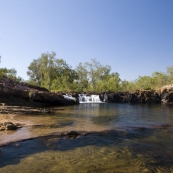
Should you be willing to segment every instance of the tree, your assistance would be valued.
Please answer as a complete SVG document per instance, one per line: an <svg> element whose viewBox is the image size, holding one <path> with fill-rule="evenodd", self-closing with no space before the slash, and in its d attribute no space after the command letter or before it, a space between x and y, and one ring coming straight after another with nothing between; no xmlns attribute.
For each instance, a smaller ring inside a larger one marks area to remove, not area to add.
<svg viewBox="0 0 173 173"><path fill-rule="evenodd" d="M169 84L173 84L173 66L168 66L167 68L168 80Z"/></svg>
<svg viewBox="0 0 173 173"><path fill-rule="evenodd" d="M72 69L72 67L67 64L63 59L56 59L55 62L56 62L56 66L55 70L56 74L56 78L53 80L51 88L53 90L65 91L69 91L73 90L74 91L77 86L75 82L78 78L77 72L76 71Z"/></svg>
<svg viewBox="0 0 173 173"><path fill-rule="evenodd" d="M18 76L17 78L17 72L14 68L10 69L4 68L0 68L0 78L2 78L2 76L7 76L9 78L16 80L20 82L24 80L20 77Z"/></svg>
<svg viewBox="0 0 173 173"><path fill-rule="evenodd" d="M52 81L55 77L56 76L55 71L55 55L56 55L53 51L51 54L47 53L43 53L40 58L36 59L33 60L28 68L27 74L30 78L30 82L36 85L43 86L49 89L50 89L51 83Z"/></svg>
<svg viewBox="0 0 173 173"><path fill-rule="evenodd" d="M79 91L84 91L82 90L88 88L88 71L87 70L82 63L78 63L80 64L76 67L75 71L76 70L78 76L78 80L75 82L77 82Z"/></svg>
<svg viewBox="0 0 173 173"><path fill-rule="evenodd" d="M96 59L91 59L91 62L85 62L84 64L80 63L76 68L76 70L78 74L79 78L79 86L83 86L81 87L87 86L89 90L90 90L94 91L96 88L96 83L100 81L108 75L109 75L111 68L111 67L107 65L105 66L101 65Z"/></svg>
<svg viewBox="0 0 173 173"><path fill-rule="evenodd" d="M106 91L110 91L115 92L119 91L120 87L120 82L121 80L118 73L116 72L117 73L108 74L101 79L103 80L98 81L96 84L96 90L100 92Z"/></svg>
<svg viewBox="0 0 173 173"><path fill-rule="evenodd" d="M123 80L123 82L122 80L120 84L119 91L125 92L130 91L131 91L135 90L136 86L135 88L135 83L133 81L129 81Z"/></svg>
<svg viewBox="0 0 173 173"><path fill-rule="evenodd" d="M50 53L52 54L47 53L43 53L40 58L36 59L33 60L28 68L28 72L27 73L30 77L30 83L45 87L52 90L56 90L60 88L65 89L63 88L68 88L68 89L73 86L73 82L76 78L77 80L77 75L76 71L71 68L63 59L56 59L55 56L56 56L55 52Z"/></svg>

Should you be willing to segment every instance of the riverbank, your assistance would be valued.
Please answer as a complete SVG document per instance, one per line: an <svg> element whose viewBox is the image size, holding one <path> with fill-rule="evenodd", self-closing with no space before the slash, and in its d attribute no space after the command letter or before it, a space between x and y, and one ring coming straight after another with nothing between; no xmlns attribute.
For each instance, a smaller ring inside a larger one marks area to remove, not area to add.
<svg viewBox="0 0 173 173"><path fill-rule="evenodd" d="M80 95L84 95L80 98L82 102L83 101L87 98L84 97L88 97L94 95L99 95L100 101L108 103L122 103L141 104L173 104L173 84L162 87L160 90L138 90L130 92L110 92L108 91L99 93L95 92L83 93L81 94L80 92ZM91 98L91 100L95 100L93 99Z"/></svg>
<svg viewBox="0 0 173 173"><path fill-rule="evenodd" d="M23 106L33 107L52 106L59 106L72 105L79 104L79 94L81 95L83 94L87 96L91 96L93 94L98 95L100 100L100 101L110 103L129 103L146 104L144 103L151 104L158 104L162 103L167 104L173 104L173 85L168 85L163 87L159 90L138 90L131 92L107 92L109 91L99 93L97 92L73 93L75 92L70 93L60 92L51 92L45 88L37 86L34 86L24 82L18 82L9 78L5 76L3 76L0 81L0 105ZM81 100L83 101L83 97Z"/></svg>

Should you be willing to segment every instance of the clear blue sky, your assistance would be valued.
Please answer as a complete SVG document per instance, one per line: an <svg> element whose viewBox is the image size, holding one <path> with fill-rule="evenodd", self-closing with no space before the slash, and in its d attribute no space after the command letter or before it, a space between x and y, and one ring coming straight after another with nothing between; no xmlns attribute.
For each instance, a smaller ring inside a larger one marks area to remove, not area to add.
<svg viewBox="0 0 173 173"><path fill-rule="evenodd" d="M1 62L0 67L15 68L21 77L28 79L26 72L28 67L32 60L40 57L41 53L55 51L58 58L63 58L70 65L74 68L81 62L90 61L91 58L95 58L103 65L110 65L112 68L112 72L118 72L122 80L134 80L139 76L150 75L155 71L160 71L165 72L167 66L173 66L173 0L0 0L0 48Z"/></svg>

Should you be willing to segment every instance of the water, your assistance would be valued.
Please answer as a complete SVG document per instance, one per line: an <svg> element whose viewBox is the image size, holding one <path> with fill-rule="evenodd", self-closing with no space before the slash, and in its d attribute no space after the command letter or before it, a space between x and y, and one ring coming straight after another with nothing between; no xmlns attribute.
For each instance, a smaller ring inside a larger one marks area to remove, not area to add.
<svg viewBox="0 0 173 173"><path fill-rule="evenodd" d="M79 102L82 103L102 103L102 102L99 97L99 95L94 95L88 96L84 94L79 94Z"/></svg>
<svg viewBox="0 0 173 173"><path fill-rule="evenodd" d="M73 106L65 107L65 110L60 110L50 115L43 115L45 116L36 115L28 116L24 115L16 116L15 119L21 121L34 125L39 124L43 126L26 127L15 132L0 132L0 140L1 144L10 141L45 135L51 133L68 131L72 130L90 132L95 132L84 136L80 136L76 138L51 136L53 137L42 137L21 142L17 142L0 148L0 172L30 172L34 173L39 172L63 172L99 172L138 173L144 172L153 173L173 173L173 107L164 105L141 105L119 104L81 104L78 106Z"/></svg>

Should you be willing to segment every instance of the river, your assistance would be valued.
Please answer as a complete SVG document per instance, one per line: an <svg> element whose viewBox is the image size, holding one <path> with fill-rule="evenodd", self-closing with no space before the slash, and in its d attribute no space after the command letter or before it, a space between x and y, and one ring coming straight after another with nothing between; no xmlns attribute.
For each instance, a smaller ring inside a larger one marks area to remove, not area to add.
<svg viewBox="0 0 173 173"><path fill-rule="evenodd" d="M87 172L99 172L134 173L139 173L143 172L148 173L173 173L173 106L169 105L125 104L92 103L88 104L83 104L64 107L64 110L58 110L53 113L45 115L17 115L13 118L21 122L26 122L32 126L22 128L15 131L0 132L0 144L26 139L69 131L81 131L86 133L86 136L70 137L65 136L61 137L53 136L43 137L17 142L4 146L0 147L0 172L13 172L18 173L25 172L36 173L40 172L47 173L52 173L56 172L61 173L70 172L68 173Z"/></svg>

